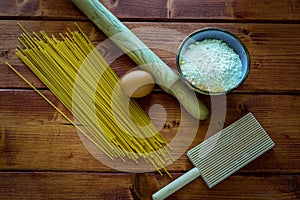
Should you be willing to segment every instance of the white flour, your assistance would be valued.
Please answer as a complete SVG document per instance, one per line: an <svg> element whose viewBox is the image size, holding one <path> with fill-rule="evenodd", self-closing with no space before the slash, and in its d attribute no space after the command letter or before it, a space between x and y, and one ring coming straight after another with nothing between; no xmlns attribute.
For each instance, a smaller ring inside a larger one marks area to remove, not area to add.
<svg viewBox="0 0 300 200"><path fill-rule="evenodd" d="M222 92L227 91L231 89L236 86L241 78L242 74L242 64L240 59L237 53L225 43L223 41L215 39L206 39L204 40L190 45L187 50L183 53L181 63L181 68L183 76L190 82L195 86L201 89L212 92Z"/></svg>

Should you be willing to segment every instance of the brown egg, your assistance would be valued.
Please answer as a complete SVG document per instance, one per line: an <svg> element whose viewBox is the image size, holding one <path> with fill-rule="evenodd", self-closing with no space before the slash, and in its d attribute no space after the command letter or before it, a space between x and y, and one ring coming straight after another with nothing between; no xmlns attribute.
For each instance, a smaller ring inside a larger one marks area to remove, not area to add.
<svg viewBox="0 0 300 200"><path fill-rule="evenodd" d="M140 70L135 70L126 74L121 78L120 82L120 86L123 92L128 96L134 98L138 98L143 97L149 94L153 89L155 84L152 76L148 72Z"/></svg>

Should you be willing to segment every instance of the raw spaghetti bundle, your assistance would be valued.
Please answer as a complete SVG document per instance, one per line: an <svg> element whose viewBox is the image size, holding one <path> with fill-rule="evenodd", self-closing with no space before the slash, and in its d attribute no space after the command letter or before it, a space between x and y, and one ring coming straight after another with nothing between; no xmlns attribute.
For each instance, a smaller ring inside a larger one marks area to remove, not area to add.
<svg viewBox="0 0 300 200"><path fill-rule="evenodd" d="M169 152L170 147L167 142L152 123L147 115L134 100L130 99L125 95L121 91L118 77L99 52L77 24L75 24L78 30L73 32L69 30L65 35L61 34L61 41L54 36L49 36L42 30L40 36L34 32L32 37L21 25L19 25L23 32L19 40L22 46L18 46L17 53L19 57L52 92L76 118L88 133L70 119L58 108L40 92L25 78L9 64L7 65L15 72L81 132L91 142L95 145L111 159L119 158L125 162L127 158L138 163L140 158L150 163L159 171L161 167L169 174L164 167L165 165L172 157Z"/></svg>

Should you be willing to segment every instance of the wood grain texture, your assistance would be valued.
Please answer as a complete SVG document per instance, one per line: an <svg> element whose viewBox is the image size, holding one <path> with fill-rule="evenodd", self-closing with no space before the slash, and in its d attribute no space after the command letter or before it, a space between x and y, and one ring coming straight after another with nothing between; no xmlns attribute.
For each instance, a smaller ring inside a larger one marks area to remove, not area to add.
<svg viewBox="0 0 300 200"><path fill-rule="evenodd" d="M157 85L158 85L166 92L176 97L189 113L190 113L196 118L200 120L205 120L208 116L209 112L206 106L193 95L190 90L180 79L180 77L147 46L128 28L100 2L96 0L71 0L75 5L104 33L143 70L146 71L152 75Z"/></svg>
<svg viewBox="0 0 300 200"><path fill-rule="evenodd" d="M260 20L258 21L267 20L273 21L278 20L299 20L300 15L299 11L300 7L300 1L290 1L286 0L278 1L270 1L266 0L262 1L248 0L231 1L221 0L203 0L199 1L189 0L184 1L180 0L172 0L170 4L170 18L174 18L176 19L180 18L185 19L200 19L207 20L209 19L214 20L219 19L250 20Z"/></svg>
<svg viewBox="0 0 300 200"><path fill-rule="evenodd" d="M0 118L1 122L0 129L1 137L0 158L0 169L13 170L45 170L100 171L116 171L106 166L92 157L82 144L75 129L51 107L33 91L2 91L0 97ZM300 117L299 95L261 95L233 94L227 96L227 113L224 126L227 126L248 112L252 112L256 117L277 145L272 150L244 168L241 172L252 173L299 173L299 167L300 157L298 150L300 142L298 121ZM169 141L178 132L182 122L180 107L176 99L166 94L157 93L139 100L140 104L147 113L152 105L158 104L164 107L169 116L165 119L160 115L152 117L153 121L165 121L161 131ZM215 126L215 130L222 128L218 119L211 119L200 123L197 134L189 149L203 141L207 134L212 134L208 132L208 126ZM187 170L193 167L187 158L184 153L178 160L168 167L169 171ZM49 97L58 107L63 108L60 102L54 98L49 91L44 91L45 95ZM210 110L214 108L216 112L221 112L225 108L211 107L210 105ZM202 98L209 106L210 98ZM186 144L182 143L176 145L184 145Z"/></svg>
<svg viewBox="0 0 300 200"><path fill-rule="evenodd" d="M168 199L300 199L300 158L299 154L300 86L300 25L300 1L294 0L271 1L267 0L151 0L147 1L137 0L100 0L103 4L119 18L169 66L175 71L175 58L177 49L181 41L191 32L202 27L213 26L226 29L237 35L247 46L251 56L251 69L248 77L241 87L226 96L227 103L222 97L217 97L220 102L211 106L212 101L209 96L198 95L210 108L221 113L226 109L225 120L222 115L200 122L197 134L189 148L194 147L215 131L232 123L247 113L252 112L276 144L274 148L212 189L208 189L204 182L199 178L173 195ZM60 32L65 32L67 27L73 28L73 22L77 21L95 44L103 44L98 47L112 62L112 66L116 73L120 76L135 67L134 63L109 41L104 41L108 38L100 31L68 0L34 0L14 1L0 0L0 144L0 199L66 199L124 199L149 200L152 194L173 180L154 172L135 174L119 172L105 165L94 158L83 145L75 129L10 70L4 64L5 60L11 63L60 108L66 111L62 105L26 67L15 55L15 49L18 43L17 38L21 32L16 23L21 22L30 32L44 29L48 33L56 35ZM138 101L148 113L152 105L158 104L166 109L168 116L152 113L153 121L162 125L162 132L168 140L171 140L183 124L180 107L175 98L164 93L156 87L152 94ZM167 168L175 178L193 167L185 155L178 152L181 156ZM192 129L189 123L184 131L188 134ZM176 145L183 146L184 140Z"/></svg>
<svg viewBox="0 0 300 200"><path fill-rule="evenodd" d="M92 173L71 173L65 172L57 173L55 172L51 173L46 172L40 173L31 172L27 173L19 172L10 173L0 172L0 189L1 199L10 200L20 199L25 200L36 200L45 199L49 200L86 199L113 199L117 200L126 199L135 199L131 193L132 183L134 179L134 174L114 174L106 173L108 174Z"/></svg>
<svg viewBox="0 0 300 200"><path fill-rule="evenodd" d="M137 0L133 1L127 0L101 0L102 3L115 14L118 18L132 20L130 19L143 20L160 20L164 19L181 20L246 20L250 21L252 20L261 21L266 20L273 21L277 20L284 21L300 21L300 2L296 0L266 1L248 0L233 1L225 0L200 0L196 1L192 0L153 0L147 1ZM74 19L86 20L87 18L68 0L63 0L59 1L53 0L41 1L37 0L17 1L12 1L0 0L0 17L19 17L50 19Z"/></svg>
<svg viewBox="0 0 300 200"><path fill-rule="evenodd" d="M299 198L299 185L300 177L296 175L286 175L274 176L270 175L254 176L256 175L248 176L237 176L233 175L220 184L209 190L206 185L202 179L198 178L191 183L187 185L183 188L175 193L166 200L174 199L178 200L215 199L295 199ZM147 199L154 192L167 184L171 181L164 177L160 177L152 174L144 174L139 177L139 181L141 186L140 194L141 194L140 199ZM154 186L153 190L146 189L146 185L152 185ZM275 186L273 182L282 183ZM175 178L177 177L182 174L177 174L173 177Z"/></svg>
<svg viewBox="0 0 300 200"><path fill-rule="evenodd" d="M191 32L197 29L209 26L214 26L226 29L237 35L246 45L249 51L251 60L251 67L250 72L245 82L235 91L246 92L299 92L300 88L300 73L299 69L300 63L300 38L298 35L300 28L299 24L264 24L216 23L190 23L186 24L178 23L127 23L125 24L169 66L175 71L176 70L175 59L176 53L181 41ZM20 33L15 21L7 21L0 21L0 28L3 30L0 38L3 42L0 48L0 67L2 72L0 82L0 88L26 88L28 86L15 76L11 70L3 64L6 60L15 66L38 87L44 87L24 66L14 53L15 49L18 44L17 38ZM99 44L103 54L113 58L111 55L122 55L119 49L110 42L106 40L108 38L89 22L83 22L79 24L89 36L95 45ZM30 32L35 31L44 30L50 34L64 33L67 27L74 27L73 22L33 21L20 21ZM132 68L136 66L128 57L124 56L120 59L114 58L112 66L120 76Z"/></svg>
<svg viewBox="0 0 300 200"><path fill-rule="evenodd" d="M38 0L16 1L12 1L0 0L0 17L6 18L8 17L29 18L52 19L62 19L83 20L87 20L87 17L82 14L72 3L70 0L59 0L61 1L52 0L42 1ZM146 1L138 0L132 1L130 0L100 0L104 5L120 18L136 19L159 18L167 18L167 1L153 0Z"/></svg>
<svg viewBox="0 0 300 200"><path fill-rule="evenodd" d="M42 199L49 200L60 199L64 200L71 199L103 199L124 200L137 199L150 200L152 193L168 183L171 179L153 174L142 174L138 175L117 173L112 174L110 173L105 174L99 173L81 173L63 172L59 173L51 172L20 172L6 173L0 172L0 190L1 198L8 200L23 199L37 200ZM271 175L257 176L237 176L233 175L223 182L212 189L208 189L204 182L199 178L171 196L169 199L184 199L188 200L195 199L254 199L297 199L299 196L299 187L300 177L296 175L285 175L275 176ZM180 173L174 175L174 179L180 175ZM282 183L277 185L272 184L275 182Z"/></svg>

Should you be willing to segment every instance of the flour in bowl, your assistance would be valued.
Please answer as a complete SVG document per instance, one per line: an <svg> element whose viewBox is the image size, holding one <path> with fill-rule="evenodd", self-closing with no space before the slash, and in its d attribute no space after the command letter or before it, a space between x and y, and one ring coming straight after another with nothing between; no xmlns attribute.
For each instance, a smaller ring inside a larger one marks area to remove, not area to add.
<svg viewBox="0 0 300 200"><path fill-rule="evenodd" d="M230 47L226 43L221 40L213 39L205 39L205 40L196 42L190 45L186 50L181 57L181 69L183 77L189 81L192 84L200 89L212 92L221 92L228 91L234 88L238 83L241 79L242 75L242 64L238 54Z"/></svg>

